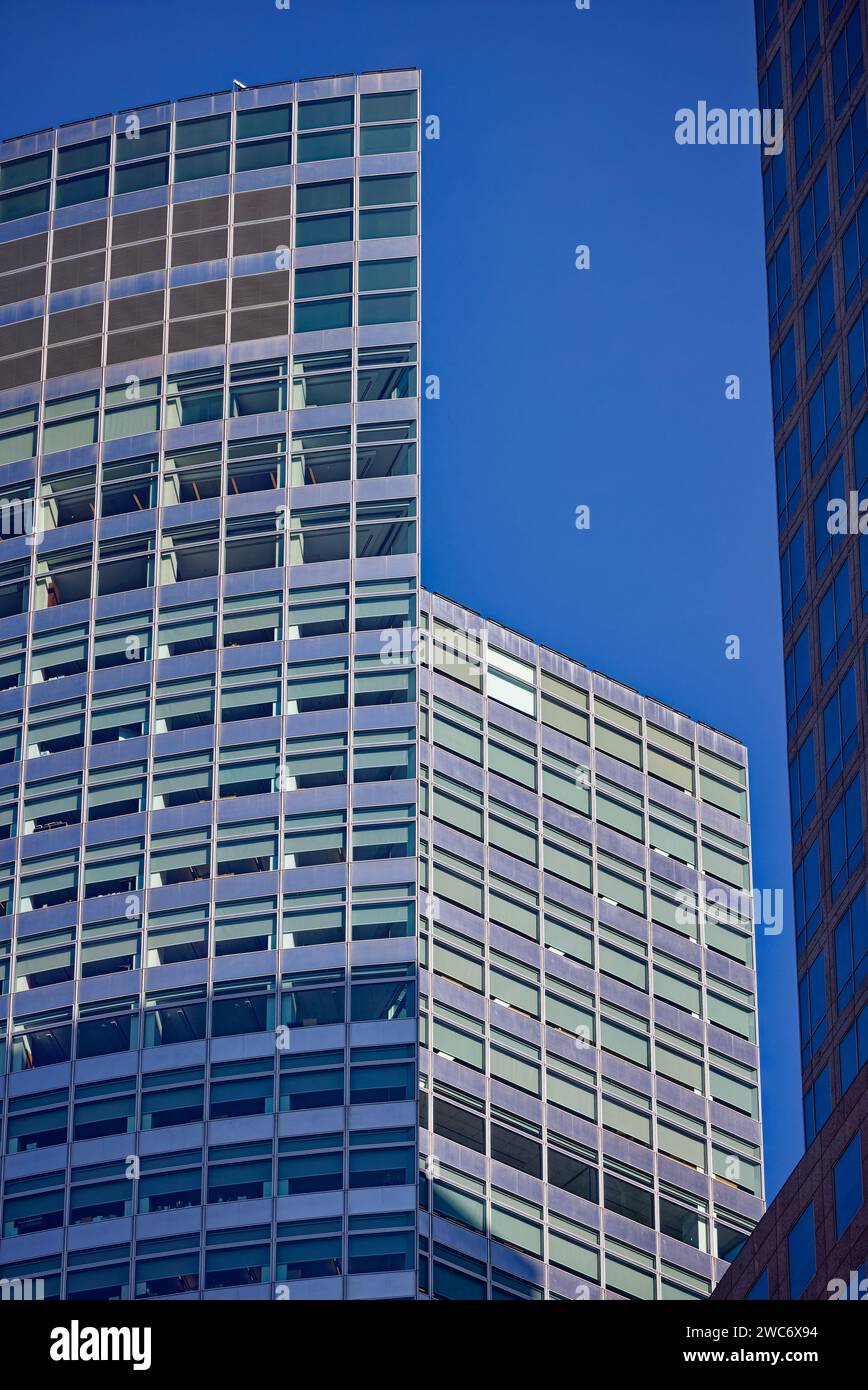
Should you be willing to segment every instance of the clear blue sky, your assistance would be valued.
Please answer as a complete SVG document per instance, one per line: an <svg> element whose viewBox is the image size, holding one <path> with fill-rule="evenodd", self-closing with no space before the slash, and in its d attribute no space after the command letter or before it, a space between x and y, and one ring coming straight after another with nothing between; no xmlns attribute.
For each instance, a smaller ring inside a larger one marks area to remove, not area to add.
<svg viewBox="0 0 868 1390"><path fill-rule="evenodd" d="M785 935L758 941L768 1196L777 1190L801 1151L780 623L759 164L754 148L680 147L674 141L674 112L685 105L752 106L757 102L752 0L593 0L585 13L568 0L296 0L286 12L269 0L151 1L132 10L99 0L6 8L0 134L9 136L150 101L288 78L415 64L424 69L423 109L442 121L442 139L426 145L424 176L425 370L442 376L442 400L426 405L425 584L744 740L750 749L755 884L786 891ZM730 633L741 637L741 661L726 661L723 644ZM591 272L574 269L574 247L590 244ZM724 377L741 376L742 400L724 400ZM574 529L578 504L591 506L591 531Z"/></svg>

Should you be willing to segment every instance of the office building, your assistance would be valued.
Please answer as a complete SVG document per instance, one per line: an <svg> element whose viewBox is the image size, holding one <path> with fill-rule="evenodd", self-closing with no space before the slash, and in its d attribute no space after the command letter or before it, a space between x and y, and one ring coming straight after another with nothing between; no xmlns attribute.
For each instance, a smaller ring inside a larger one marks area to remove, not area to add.
<svg viewBox="0 0 868 1390"><path fill-rule="evenodd" d="M760 106L784 110L785 134L782 153L762 160L783 613L805 1154L718 1291L719 1298L820 1299L868 1295L865 1281L868 1233L868 886L864 839L868 753L866 717L868 682L868 535L859 532L858 499L868 497L868 310L865 291L868 283L868 120L865 73L868 9L863 0L805 0L800 4L756 0Z"/></svg>
<svg viewBox="0 0 868 1390"><path fill-rule="evenodd" d="M762 1213L762 1190L746 753L737 742L419 588L419 73L401 70L244 89L143 108L6 141L0 148L0 1080L3 1179L0 1278L45 1298L318 1299L704 1297Z"/></svg>

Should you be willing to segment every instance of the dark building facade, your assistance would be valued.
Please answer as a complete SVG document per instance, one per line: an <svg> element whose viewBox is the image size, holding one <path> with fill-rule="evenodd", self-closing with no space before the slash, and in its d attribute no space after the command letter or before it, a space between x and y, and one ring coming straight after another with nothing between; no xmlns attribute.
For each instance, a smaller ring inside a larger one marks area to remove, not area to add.
<svg viewBox="0 0 868 1390"><path fill-rule="evenodd" d="M782 153L762 160L782 589L795 900L795 920L806 1153L716 1291L716 1297L789 1299L867 1296L868 1232L868 885L864 832L868 787L868 524L859 525L859 504L868 499L868 116L866 90L868 7L864 0L756 0L760 107L784 109L786 134Z"/></svg>

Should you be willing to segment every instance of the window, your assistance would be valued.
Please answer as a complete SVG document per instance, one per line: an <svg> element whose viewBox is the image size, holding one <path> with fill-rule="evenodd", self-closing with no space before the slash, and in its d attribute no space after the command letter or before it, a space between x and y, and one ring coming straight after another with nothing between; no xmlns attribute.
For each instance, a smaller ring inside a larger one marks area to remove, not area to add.
<svg viewBox="0 0 868 1390"><path fill-rule="evenodd" d="M4 1237L11 1238L54 1229L63 1225L65 1194L60 1170L43 1174L6 1180L2 1230Z"/></svg>
<svg viewBox="0 0 868 1390"><path fill-rule="evenodd" d="M784 105L784 86L781 68L781 57L783 50L779 49L766 69L765 74L760 81L760 111L777 111Z"/></svg>
<svg viewBox="0 0 868 1390"><path fill-rule="evenodd" d="M866 374L868 374L868 320L864 309L848 333L848 351L850 386L850 404L852 410L864 394L866 387Z"/></svg>
<svg viewBox="0 0 868 1390"><path fill-rule="evenodd" d="M107 388L105 401L106 407L103 430L105 440L119 440L158 430L160 426L160 381L155 379L139 381L133 389L126 386Z"/></svg>
<svg viewBox="0 0 868 1390"><path fill-rule="evenodd" d="M0 166L0 192L27 188L25 192L11 193L0 199L0 223L46 211L49 205L50 188L47 183L39 187L26 187L51 178L51 151L21 159L7 162Z"/></svg>
<svg viewBox="0 0 868 1390"><path fill-rule="evenodd" d="M403 421L395 424L382 423L369 426L359 425L357 429L356 475L360 478L374 478L411 475L417 472L415 442L416 430L415 421ZM401 393L409 383L402 370L397 382ZM364 388L360 377L359 392Z"/></svg>
<svg viewBox="0 0 868 1390"><path fill-rule="evenodd" d="M198 151L195 153L177 154L175 158L175 182L181 182L229 174L229 147L224 147ZM191 122L178 125L176 129L179 134L185 124L192 126L205 123ZM218 121L223 118L210 118Z"/></svg>
<svg viewBox="0 0 868 1390"><path fill-rule="evenodd" d="M61 208L73 207L78 203L89 203L105 197L108 193L108 169L103 169L97 173L81 175L79 178L58 180L54 207Z"/></svg>
<svg viewBox="0 0 868 1390"><path fill-rule="evenodd" d="M772 387L775 431L780 430L794 406L796 397L796 364L795 331L792 327L772 360Z"/></svg>
<svg viewBox="0 0 868 1390"><path fill-rule="evenodd" d="M542 787L544 796L586 816L590 815L590 773L576 764L545 750L542 755ZM584 771L587 775L587 781L580 775Z"/></svg>
<svg viewBox="0 0 868 1390"><path fill-rule="evenodd" d="M235 168L237 172L265 168L270 168L291 163L291 138L281 138L240 144L236 148ZM272 114L266 113L246 112L239 115ZM284 110L289 111L288 107Z"/></svg>
<svg viewBox="0 0 868 1390"><path fill-rule="evenodd" d="M642 745L638 736L641 732L641 722L639 718L623 709L597 698L595 702L594 737L596 749L641 771L643 764Z"/></svg>
<svg viewBox="0 0 868 1390"><path fill-rule="evenodd" d="M366 349L359 350L359 364L356 395L357 401L406 399L415 396L417 376L416 365L417 350L415 345Z"/></svg>
<svg viewBox="0 0 868 1390"><path fill-rule="evenodd" d="M803 1100L805 1132L805 1143L810 1146L832 1111L830 1072L828 1063L805 1094Z"/></svg>
<svg viewBox="0 0 868 1390"><path fill-rule="evenodd" d="M848 103L864 71L863 51L860 14L858 7L849 19L832 49L832 82L835 117L839 116Z"/></svg>
<svg viewBox="0 0 868 1390"><path fill-rule="evenodd" d="M415 291L417 283L417 263L415 258L403 258L385 261L361 261L359 268L359 322L363 325L411 321L417 318L417 297Z"/></svg>
<svg viewBox="0 0 868 1390"><path fill-rule="evenodd" d="M68 1092L62 1091L44 1092L11 1099L9 1103L9 1114L7 1134L7 1153L31 1152L67 1141L68 1111Z"/></svg>
<svg viewBox="0 0 868 1390"><path fill-rule="evenodd" d="M316 101L300 102L298 108L298 130L304 130L339 127L354 124L354 98L350 96Z"/></svg>
<svg viewBox="0 0 868 1390"><path fill-rule="evenodd" d="M654 1229L654 1196L652 1191L647 1191L611 1173L605 1173L604 1178L604 1204L606 1209L635 1222Z"/></svg>
<svg viewBox="0 0 868 1390"><path fill-rule="evenodd" d="M140 1213L167 1212L202 1205L202 1153L201 1149L142 1157L138 1192ZM152 1290L157 1261L147 1265L151 1281L148 1286ZM141 1263L136 1267L141 1270Z"/></svg>
<svg viewBox="0 0 868 1390"><path fill-rule="evenodd" d="M842 566L820 601L818 611L820 648L821 678L824 682L832 673L839 659L843 654L852 637L852 619L849 558Z"/></svg>
<svg viewBox="0 0 868 1390"><path fill-rule="evenodd" d="M343 352L304 354L296 356L293 363L292 409L300 410L315 406L343 404L349 403L352 398L352 354ZM331 440L319 436L323 444L349 444L349 439L342 436ZM311 436L304 434L300 436L304 448L304 441L310 439L310 447L319 447ZM294 453L299 452L297 445L298 436L293 438Z"/></svg>
<svg viewBox="0 0 868 1390"><path fill-rule="evenodd" d="M857 213L843 233L842 244L844 275L845 301L848 306L855 300L868 273L868 198L863 198Z"/></svg>
<svg viewBox="0 0 868 1390"><path fill-rule="evenodd" d="M284 767L283 790L305 789L318 786L341 785L346 782L347 766L346 734L321 736L307 739L292 739L287 742Z"/></svg>
<svg viewBox="0 0 868 1390"><path fill-rule="evenodd" d="M72 1042L71 1009L62 1009L53 1012L34 1015L15 1024L13 1029L11 1053L11 1068L14 1073L70 1060L72 1056Z"/></svg>
<svg viewBox="0 0 868 1390"><path fill-rule="evenodd" d="M810 67L820 50L819 0L805 0L789 30L792 80L792 92L795 93L805 80Z"/></svg>
<svg viewBox="0 0 868 1390"><path fill-rule="evenodd" d="M788 736L792 736L811 707L812 700L810 649L810 630L806 627L785 660L785 679L788 726Z"/></svg>
<svg viewBox="0 0 868 1390"><path fill-rule="evenodd" d="M826 780L827 790L832 787L858 746L858 724L855 668L851 667L824 709L824 739Z"/></svg>
<svg viewBox="0 0 868 1390"><path fill-rule="evenodd" d="M216 603L207 603L172 607L161 607L159 615L159 640L158 653L160 657L172 656L213 649L216 644Z"/></svg>
<svg viewBox="0 0 868 1390"><path fill-rule="evenodd" d="M813 289L806 300L803 312L806 374L810 377L819 364L822 354L834 336L836 327L835 292L833 262L829 261L819 276Z"/></svg>
<svg viewBox="0 0 868 1390"><path fill-rule="evenodd" d="M802 1048L802 1066L805 1067L826 1037L828 1025L828 1010L825 975L825 955L821 952L799 982L799 1005Z"/></svg>
<svg viewBox="0 0 868 1390"><path fill-rule="evenodd" d="M12 411L5 411L0 416L0 464L4 464L27 460L35 457L38 413L38 405Z"/></svg>
<svg viewBox="0 0 868 1390"><path fill-rule="evenodd" d="M51 151L29 157L3 163L0 167L0 192L14 189L51 178Z"/></svg>
<svg viewBox="0 0 868 1390"><path fill-rule="evenodd" d="M844 543L844 536L836 530L834 535L830 529L831 515L829 503L845 498L844 473L844 462L843 457L838 461L814 500L813 507L814 554L816 575L820 576L831 562Z"/></svg>
<svg viewBox="0 0 868 1390"><path fill-rule="evenodd" d="M116 163L123 163L148 157L166 152L169 147L169 126L165 125L142 129L135 123L126 125L123 133L119 132L116 137Z"/></svg>
<svg viewBox="0 0 868 1390"><path fill-rule="evenodd" d="M415 836L412 806L394 806L363 808L355 807L353 814L353 857L355 861L391 858L403 858L415 854Z"/></svg>
<svg viewBox="0 0 868 1390"><path fill-rule="evenodd" d="M347 632L349 624L349 600L348 585L316 586L305 589L296 587L289 595L289 636L291 640L301 637L331 635L329 634Z"/></svg>
<svg viewBox="0 0 868 1390"><path fill-rule="evenodd" d="M862 1007L854 1023L843 1036L839 1048L839 1054L841 1085L842 1094L847 1090L868 1058L868 1003Z"/></svg>
<svg viewBox="0 0 868 1390"><path fill-rule="evenodd" d="M342 181L330 183L299 184L296 195L296 245L300 247L311 245L353 241L353 195L351 182Z"/></svg>
<svg viewBox="0 0 868 1390"><path fill-rule="evenodd" d="M806 277L814 267L830 235L830 204L828 166L824 166L799 210L799 237L802 279ZM778 158L769 160L769 169L785 166L785 160ZM785 206L780 215L784 216Z"/></svg>
<svg viewBox="0 0 868 1390"><path fill-rule="evenodd" d="M786 159L770 157L763 172L763 192L766 240L770 240L782 224L787 212L788 197Z"/></svg>
<svg viewBox="0 0 868 1390"><path fill-rule="evenodd" d="M350 508L342 506L327 507L310 507L293 511L291 519L290 546L290 565L298 565L348 559L350 554Z"/></svg>
<svg viewBox="0 0 868 1390"><path fill-rule="evenodd" d="M863 888L850 906L842 919L835 928L835 958L837 1001L837 1012L841 1012L868 975L868 892Z"/></svg>
<svg viewBox="0 0 868 1390"><path fill-rule="evenodd" d="M844 795L833 810L829 819L828 836L832 900L836 899L844 889L849 878L863 858L863 833L861 799L861 781L858 775L850 785Z"/></svg>
<svg viewBox="0 0 868 1390"><path fill-rule="evenodd" d="M358 1131L350 1133L350 1144L348 1182L351 1189L393 1186L403 1186L414 1183L415 1178L416 1156L414 1146L406 1142L413 1132L404 1129L375 1131Z"/></svg>
<svg viewBox="0 0 868 1390"><path fill-rule="evenodd" d="M286 713L291 714L307 713L330 709L346 708L348 700L348 684L347 661L343 660L321 661L307 664L293 663L289 664L286 692Z"/></svg>
<svg viewBox="0 0 868 1390"><path fill-rule="evenodd" d="M43 453L53 454L95 443L99 433L99 391L47 402L44 407Z"/></svg>
<svg viewBox="0 0 868 1390"><path fill-rule="evenodd" d="M796 1224L789 1233L787 1240L790 1298L798 1299L804 1291L816 1272L816 1255L813 1204L809 1204Z"/></svg>
<svg viewBox="0 0 868 1390"><path fill-rule="evenodd" d="M75 940L68 930L24 938L18 946L14 986L16 992L72 981L75 974Z"/></svg>
<svg viewBox="0 0 868 1390"><path fill-rule="evenodd" d="M298 1195L341 1190L343 1183L343 1144L341 1134L316 1134L281 1141L279 1146L278 1179L278 1194L283 1195Z"/></svg>
<svg viewBox="0 0 868 1390"><path fill-rule="evenodd" d="M354 700L356 706L397 703L411 703L415 697L415 672L409 658L406 664L384 665L381 656L356 657L355 664Z"/></svg>
<svg viewBox="0 0 868 1390"><path fill-rule="evenodd" d="M708 1225L706 1204L700 1201L692 1200L689 1206L685 1206L681 1201L675 1202L661 1195L659 1203L660 1227L661 1233L689 1245L696 1250L708 1251ZM721 1255L721 1258L734 1259L731 1248L730 1253ZM732 1233L745 1239L744 1233Z"/></svg>
<svg viewBox="0 0 868 1390"><path fill-rule="evenodd" d="M811 469L814 473L828 453L841 428L841 394L838 358L836 358L824 374L822 381L809 400L809 436Z"/></svg>
<svg viewBox="0 0 868 1390"><path fill-rule="evenodd" d="M81 801L80 778L54 778L46 782L28 783L25 790L24 819L24 833L29 834L39 831L56 829L62 826L80 823L81 817Z"/></svg>
<svg viewBox="0 0 868 1390"><path fill-rule="evenodd" d="M816 78L803 102L796 112L794 126L796 177L797 186L802 184L825 141L826 135L823 90L823 75L821 71Z"/></svg>
<svg viewBox="0 0 868 1390"><path fill-rule="evenodd" d="M361 132L361 155L400 153L415 151L417 146L417 125L418 95L415 91L381 94L366 94L361 97L362 110L361 119L365 128Z"/></svg>
<svg viewBox="0 0 868 1390"><path fill-rule="evenodd" d="M864 173L868 159L868 110L864 96L836 144L839 197L839 212L843 210L854 196L859 183Z"/></svg>
<svg viewBox="0 0 868 1390"><path fill-rule="evenodd" d="M862 1206L863 1196L861 1143L858 1131L834 1166L835 1218L835 1238L839 1240Z"/></svg>
<svg viewBox="0 0 868 1390"><path fill-rule="evenodd" d="M129 894L143 888L144 841L137 838L124 841L111 841L105 844L93 843L87 847L84 887L84 896L89 899L117 893ZM90 834L99 828L95 826Z"/></svg>
<svg viewBox="0 0 868 1390"><path fill-rule="evenodd" d="M415 499L394 499L390 501L357 503L356 554L357 559L413 554L416 546Z"/></svg>
<svg viewBox="0 0 868 1390"><path fill-rule="evenodd" d="M284 1111L296 1111L343 1105L344 1091L343 1050L334 1052L317 1052L296 1057L285 1054L281 1057L280 1094L280 1108Z"/></svg>
<svg viewBox="0 0 868 1390"><path fill-rule="evenodd" d="M306 868L312 865L342 863L346 861L346 828L344 812L323 812L306 815L286 815L285 820L285 867L290 868Z"/></svg>
<svg viewBox="0 0 868 1390"><path fill-rule="evenodd" d="M487 692L490 699L498 701L533 718L536 714L535 671L531 666L490 646L487 655Z"/></svg>
<svg viewBox="0 0 868 1390"><path fill-rule="evenodd" d="M361 178L360 183L360 193L359 236L361 240L402 236L413 236L417 234L418 213L417 206L417 178L414 173L374 178Z"/></svg>
<svg viewBox="0 0 868 1390"><path fill-rule="evenodd" d="M237 113L236 136L239 141L289 132L291 128L291 105L279 105L267 107L259 107Z"/></svg>
<svg viewBox="0 0 868 1390"><path fill-rule="evenodd" d="M780 21L780 0L757 0L755 11L758 54L761 58L779 29Z"/></svg>
<svg viewBox="0 0 868 1390"><path fill-rule="evenodd" d="M806 601L807 589L804 525L801 525L781 557L781 574L784 630L788 629Z"/></svg>
<svg viewBox="0 0 868 1390"><path fill-rule="evenodd" d="M768 265L767 272L770 334L775 335L788 311L792 301L792 271L789 232L783 239Z"/></svg>

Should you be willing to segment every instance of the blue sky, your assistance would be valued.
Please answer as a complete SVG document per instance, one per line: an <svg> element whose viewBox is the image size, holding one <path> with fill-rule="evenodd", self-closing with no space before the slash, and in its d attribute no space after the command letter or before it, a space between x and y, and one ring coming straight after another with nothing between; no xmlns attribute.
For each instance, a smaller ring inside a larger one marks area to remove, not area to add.
<svg viewBox="0 0 868 1390"><path fill-rule="evenodd" d="M781 645L759 160L755 148L676 146L674 114L680 107L756 105L753 0L595 0L581 13L571 0L299 0L283 11L270 0L185 5L158 0L131 10L95 0L74 7L50 0L40 8L39 60L7 64L0 107L0 135L9 136L137 104L260 82L415 64L424 69L423 110L441 117L441 140L425 144L423 193L425 370L441 376L443 396L425 407L424 579L428 586L746 741L750 751L755 884L785 891L785 933L758 940L768 1196L777 1190L801 1151ZM6 52L33 53L33 9L16 5L3 17ZM581 503L591 507L591 530L577 532L574 513ZM591 271L575 270L576 245L590 246ZM725 400L724 378L741 377L741 400ZM724 659L729 635L741 640L741 660Z"/></svg>

